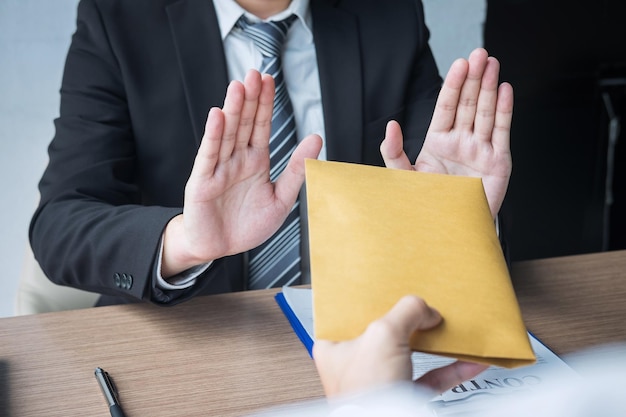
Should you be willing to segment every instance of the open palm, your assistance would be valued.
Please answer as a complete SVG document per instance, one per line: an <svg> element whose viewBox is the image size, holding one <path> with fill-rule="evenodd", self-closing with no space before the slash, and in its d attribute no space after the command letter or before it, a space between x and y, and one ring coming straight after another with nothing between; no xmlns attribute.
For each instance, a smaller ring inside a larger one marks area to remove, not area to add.
<svg viewBox="0 0 626 417"><path fill-rule="evenodd" d="M207 119L204 136L197 154L190 177L186 185L183 214L176 217L169 222L164 233L162 270L163 276L173 275L190 267L226 256L247 251L257 246L270 237L283 223L295 201L304 180L304 158L316 158L321 148L321 138L313 134L303 140L294 151L286 168L275 182L270 181L270 167L269 144L274 93L274 80L251 69L243 83L235 81L229 85L223 108L211 108Z"/></svg>
<svg viewBox="0 0 626 417"><path fill-rule="evenodd" d="M402 149L402 133L399 124L393 120L388 124L385 139L381 145L381 152L387 167L445 174L481 177L492 215L496 218L505 196L512 168L510 148L510 130L513 107L513 91L511 85L507 83L498 84L499 70L499 62L480 47L473 51L467 60L459 59L453 63L447 75L437 101L432 120L421 151L413 166Z"/></svg>

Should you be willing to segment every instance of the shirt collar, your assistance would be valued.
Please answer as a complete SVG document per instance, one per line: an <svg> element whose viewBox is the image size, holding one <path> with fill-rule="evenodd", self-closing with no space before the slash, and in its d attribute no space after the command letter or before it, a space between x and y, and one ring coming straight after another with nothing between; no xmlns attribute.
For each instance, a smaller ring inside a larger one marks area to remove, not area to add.
<svg viewBox="0 0 626 417"><path fill-rule="evenodd" d="M247 11L237 4L235 0L213 0L219 24L222 40L227 37L242 14L252 21L259 21L260 19ZM309 42L312 42L313 38L311 27L311 18L309 8L309 0L292 0L288 8L281 12L268 18L267 20L281 20L292 14L296 15L304 28Z"/></svg>

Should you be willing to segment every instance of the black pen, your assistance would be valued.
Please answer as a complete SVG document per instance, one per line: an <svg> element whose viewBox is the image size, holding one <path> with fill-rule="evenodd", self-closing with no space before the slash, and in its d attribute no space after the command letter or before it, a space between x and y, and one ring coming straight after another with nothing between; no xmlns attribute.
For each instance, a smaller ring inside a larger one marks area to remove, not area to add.
<svg viewBox="0 0 626 417"><path fill-rule="evenodd" d="M95 370L95 376L99 384L103 394L109 406L110 412L112 417L124 417L124 414L120 405L117 398L117 392L113 383L108 373L101 368L97 367Z"/></svg>

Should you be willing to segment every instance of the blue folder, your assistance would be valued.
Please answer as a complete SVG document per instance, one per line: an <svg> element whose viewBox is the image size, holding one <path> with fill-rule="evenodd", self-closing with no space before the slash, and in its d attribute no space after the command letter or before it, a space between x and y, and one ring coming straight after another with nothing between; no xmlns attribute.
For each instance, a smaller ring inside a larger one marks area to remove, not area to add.
<svg viewBox="0 0 626 417"><path fill-rule="evenodd" d="M309 335L287 302L282 292L278 292L275 296L275 300L285 315L292 327L294 331L298 337L304 345L312 359L312 351L314 341Z"/></svg>

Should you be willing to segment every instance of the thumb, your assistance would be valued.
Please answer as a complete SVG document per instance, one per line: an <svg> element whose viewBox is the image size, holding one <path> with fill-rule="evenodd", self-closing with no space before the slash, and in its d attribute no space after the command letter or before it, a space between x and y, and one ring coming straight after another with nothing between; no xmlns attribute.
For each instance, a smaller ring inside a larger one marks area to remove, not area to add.
<svg viewBox="0 0 626 417"><path fill-rule="evenodd" d="M425 330L430 329L436 326L441 322L442 318L439 312L428 305L422 298L411 295L406 295L400 299L382 319L402 333L400 334L406 337L406 341L416 330Z"/></svg>
<svg viewBox="0 0 626 417"><path fill-rule="evenodd" d="M291 156L288 164L276 181L275 186L275 190L276 198L284 202L289 206L293 204L305 179L305 159L317 159L322 147L322 140L320 136L316 135L309 135L297 146Z"/></svg>

